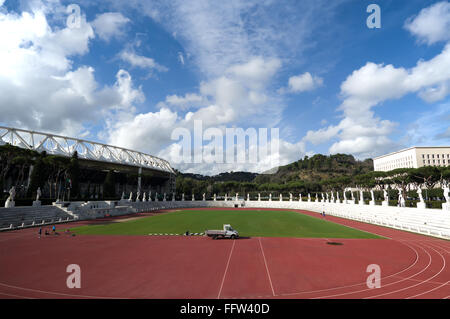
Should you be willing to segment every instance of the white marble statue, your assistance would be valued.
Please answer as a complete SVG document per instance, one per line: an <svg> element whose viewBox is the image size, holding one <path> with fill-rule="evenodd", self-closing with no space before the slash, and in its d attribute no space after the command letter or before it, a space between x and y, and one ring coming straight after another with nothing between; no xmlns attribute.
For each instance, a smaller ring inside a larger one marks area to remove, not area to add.
<svg viewBox="0 0 450 319"><path fill-rule="evenodd" d="M261 201L261 196L259 192L258 195L258 201Z"/></svg>
<svg viewBox="0 0 450 319"><path fill-rule="evenodd" d="M42 195L42 193L40 188L39 186L36 192L36 200L32 202L32 206L38 207L36 206L41 206L41 201L39 200L41 195ZM7 206L11 206L12 203L11 203Z"/></svg>
<svg viewBox="0 0 450 319"><path fill-rule="evenodd" d="M206 200L206 195L207 194L203 193L202 198L203 202L204 201Z"/></svg>
<svg viewBox="0 0 450 319"><path fill-rule="evenodd" d="M329 202L329 195L330 194L326 193L326 202Z"/></svg>
<svg viewBox="0 0 450 319"><path fill-rule="evenodd" d="M281 201L283 201L283 198L281 193L280 192L279 199Z"/></svg>
<svg viewBox="0 0 450 319"><path fill-rule="evenodd" d="M140 191L137 191L136 202L139 202L140 200Z"/></svg>
<svg viewBox="0 0 450 319"><path fill-rule="evenodd" d="M405 200L403 196L401 191L399 189L399 193L398 204L400 207L405 207Z"/></svg>
<svg viewBox="0 0 450 319"><path fill-rule="evenodd" d="M325 198L323 193L321 193L322 201L323 203L325 200Z"/></svg>
<svg viewBox="0 0 450 319"><path fill-rule="evenodd" d="M132 201L132 196L133 198L132 192L130 192L129 201Z"/></svg>
<svg viewBox="0 0 450 319"><path fill-rule="evenodd" d="M151 192L152 191L149 191L148 200L149 201L151 202L152 201Z"/></svg>
<svg viewBox="0 0 450 319"><path fill-rule="evenodd" d="M417 190L417 195L418 193L420 203L423 203L424 201L421 188L419 187Z"/></svg>
<svg viewBox="0 0 450 319"><path fill-rule="evenodd" d="M166 201L166 193L164 193L163 197L163 201Z"/></svg>
<svg viewBox="0 0 450 319"><path fill-rule="evenodd" d="M299 201L302 201L302 195L303 194L299 193Z"/></svg>
<svg viewBox="0 0 450 319"><path fill-rule="evenodd" d="M182 201L185 201L185 195L186 194L182 193Z"/></svg>
<svg viewBox="0 0 450 319"><path fill-rule="evenodd" d="M195 201L195 196L193 192L192 197L192 201Z"/></svg>
<svg viewBox="0 0 450 319"><path fill-rule="evenodd" d="M384 200L386 202L390 201L389 200L388 191L387 193L386 189L383 190Z"/></svg>
<svg viewBox="0 0 450 319"><path fill-rule="evenodd" d="M213 200L216 201L217 199L217 197L215 193L214 192Z"/></svg>
<svg viewBox="0 0 450 319"><path fill-rule="evenodd" d="M450 188L449 190L449 185L445 185L443 188L444 193L444 197L446 201L447 204L450 204L450 198L449 194Z"/></svg>
<svg viewBox="0 0 450 319"><path fill-rule="evenodd" d="M122 192L121 200L124 200L125 198L125 192Z"/></svg>
<svg viewBox="0 0 450 319"><path fill-rule="evenodd" d="M36 201L39 201L40 196L42 195L40 187L38 187L37 192L35 193L37 193L36 197Z"/></svg>
<svg viewBox="0 0 450 319"><path fill-rule="evenodd" d="M293 196L292 193L289 193L289 201L292 201L293 200Z"/></svg>
<svg viewBox="0 0 450 319"><path fill-rule="evenodd" d="M236 193L235 196L235 200L238 201L238 193Z"/></svg>
<svg viewBox="0 0 450 319"><path fill-rule="evenodd" d="M247 197L247 201L250 201L250 196L248 192Z"/></svg>
<svg viewBox="0 0 450 319"><path fill-rule="evenodd" d="M15 207L15 203L14 199L16 194L14 185L9 191L9 196L5 202L5 206L6 208L10 208Z"/></svg>
<svg viewBox="0 0 450 319"><path fill-rule="evenodd" d="M358 191L360 192L360 202L363 203L364 203L363 190Z"/></svg>
<svg viewBox="0 0 450 319"><path fill-rule="evenodd" d="M143 192L143 197L142 201L145 202L147 202L146 193L147 192Z"/></svg>
<svg viewBox="0 0 450 319"><path fill-rule="evenodd" d="M269 196L269 201L272 201L272 193L270 193Z"/></svg>
<svg viewBox="0 0 450 319"><path fill-rule="evenodd" d="M308 202L311 202L311 196L309 192L308 195Z"/></svg>

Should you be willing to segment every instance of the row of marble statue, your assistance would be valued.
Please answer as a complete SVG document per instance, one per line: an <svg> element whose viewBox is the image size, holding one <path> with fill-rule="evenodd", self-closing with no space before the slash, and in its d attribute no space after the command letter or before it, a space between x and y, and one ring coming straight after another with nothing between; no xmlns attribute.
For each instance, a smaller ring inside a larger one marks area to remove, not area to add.
<svg viewBox="0 0 450 319"><path fill-rule="evenodd" d="M335 192L331 192L331 196L327 193L321 193L322 202L340 202L339 192L336 193L338 197L334 197ZM5 203L5 207L14 207L15 187L13 186L8 193L10 194ZM419 187L417 191L419 199L418 207L425 206L424 200L422 195L422 191ZM448 184L443 187L445 199L447 203L450 203L449 190ZM42 194L40 188L38 188L36 199L33 203L33 207L41 205L39 199ZM404 207L405 205L405 199L402 194L402 192L399 192L398 199L399 206ZM388 205L389 198L386 190L383 190L384 200L383 205ZM122 193L121 201L133 201L133 193L131 192L128 200L125 199L125 192ZM344 202L354 202L353 192L351 192L351 198L348 199L344 190ZM375 203L374 191L370 190L371 198L370 204L374 205ZM138 190L136 198L137 202L141 201L141 194ZM144 191L142 198L143 203L147 201L146 193ZM148 201L152 201L151 190L148 195ZM308 192L307 201L311 203L311 196ZM288 199L293 202L293 195L291 192ZM224 200L226 201L232 198L225 194ZM234 200L238 201L240 199L237 192ZM363 190L359 190L361 199L363 198ZM284 199L281 193L279 197L280 202ZM181 201L185 201L185 196L183 192ZM166 192L163 195L163 201L166 201ZM319 203L319 196L317 196L314 201ZM299 197L299 201L302 201L302 195L300 192ZM175 201L175 192L172 196L172 201ZM202 200L206 200L206 195L204 192ZM247 193L247 201L250 201L250 195ZM261 195L258 193L258 201L261 201ZM269 194L269 201L272 201L272 194ZM158 201L158 194L156 192L155 201ZM195 200L194 193L192 195L191 201ZM213 201L217 200L216 194L214 194ZM359 204L364 204L360 199Z"/></svg>
<svg viewBox="0 0 450 319"><path fill-rule="evenodd" d="M319 200L319 196L315 197L315 202L340 202L339 192L336 193L337 197L335 199L334 192L331 192L331 196L329 196L329 193L321 193L322 200ZM398 196L398 200L399 206L404 207L406 202L405 198L403 196L402 192L399 192ZM444 186L444 196L448 204L450 202L449 191L448 186ZM351 197L352 198L348 199L345 191L343 193L343 197L344 202L354 202L355 199L351 191ZM417 191L419 198L419 204L424 202L422 191L419 187ZM389 198L387 190L383 190L384 203L388 204ZM371 198L370 204L375 204L374 190L370 190ZM359 190L360 196L359 204L364 204L361 200L363 197L363 190ZM146 192L143 193L142 201L145 202L147 201ZM137 192L136 201L140 201L141 196L140 192ZM225 194L224 199L225 201L234 199ZM128 201L133 201L133 194L131 191ZM293 194L289 192L289 200L293 202ZM239 199L239 193L236 193L234 200L238 201ZM151 192L150 190L148 197L148 201L152 201ZM307 201L311 203L311 196L308 192ZM125 201L125 193L122 193L121 201ZM217 201L217 195L215 193L212 200ZM185 195L183 192L181 201L185 201ZM283 201L283 197L281 193L278 200ZM163 201L166 201L166 192L163 195ZM259 192L258 197L258 201L261 201L261 195ZM300 192L299 197L299 201L302 201L302 195ZM192 194L191 200L194 201L196 196ZM175 201L175 192L172 196L172 201ZM204 192L202 200L206 200L206 195ZM250 194L247 194L247 201L250 201ZM272 201L272 194L269 194L269 201ZM158 201L158 194L156 192L155 201Z"/></svg>

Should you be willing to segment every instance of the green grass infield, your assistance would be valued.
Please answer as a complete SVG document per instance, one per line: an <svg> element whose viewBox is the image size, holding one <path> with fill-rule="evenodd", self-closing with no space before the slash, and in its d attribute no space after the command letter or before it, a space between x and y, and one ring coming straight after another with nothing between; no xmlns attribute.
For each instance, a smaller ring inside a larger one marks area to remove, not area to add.
<svg viewBox="0 0 450 319"><path fill-rule="evenodd" d="M118 222L110 222L103 224L95 224L72 228L71 231L80 235L131 235L168 234L182 234L188 231L192 233L201 233L208 229L222 229L223 224L229 224L238 231L241 237L283 237L316 238L359 238L364 239L383 238L374 234L337 224L326 220L318 214L318 218L313 217L292 211L262 210L183 210L178 210L142 218Z"/></svg>

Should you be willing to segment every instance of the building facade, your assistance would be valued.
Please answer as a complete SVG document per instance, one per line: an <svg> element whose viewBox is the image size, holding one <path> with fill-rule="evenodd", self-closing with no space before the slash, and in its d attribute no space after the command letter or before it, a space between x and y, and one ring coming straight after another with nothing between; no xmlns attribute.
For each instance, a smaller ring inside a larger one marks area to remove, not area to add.
<svg viewBox="0 0 450 319"><path fill-rule="evenodd" d="M450 146L445 146L441 147L413 147L388 154L374 158L374 171L388 171L400 168L418 168L424 166L437 166L441 167L450 166Z"/></svg>

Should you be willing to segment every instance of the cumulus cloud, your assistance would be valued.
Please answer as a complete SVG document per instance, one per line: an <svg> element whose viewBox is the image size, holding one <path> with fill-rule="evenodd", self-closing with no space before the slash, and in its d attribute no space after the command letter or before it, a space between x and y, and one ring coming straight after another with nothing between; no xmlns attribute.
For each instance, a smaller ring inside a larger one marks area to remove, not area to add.
<svg viewBox="0 0 450 319"><path fill-rule="evenodd" d="M370 62L347 77L341 86L341 96L345 99L338 109L344 112L344 117L339 124L308 132L303 140L314 144L318 144L333 139L338 140L330 148L331 153L348 152L362 156L373 156L391 150L398 145L388 138L394 129L397 123L375 117L372 108L384 101L392 99L398 99L409 93L416 93L426 101L438 101L446 97L449 93L447 89L450 78L450 45L446 45L442 52L428 61L419 61L416 66L410 69L397 68L392 65L375 64Z"/></svg>
<svg viewBox="0 0 450 319"><path fill-rule="evenodd" d="M441 1L429 7L422 9L418 15L410 18L405 23L405 28L418 38L420 42L431 44L442 41L446 41L450 40L450 2L446 1Z"/></svg>
<svg viewBox="0 0 450 319"><path fill-rule="evenodd" d="M118 37L122 36L124 33L123 29L130 20L118 12L108 12L101 14L97 15L95 20L92 23L93 27L100 38L105 41L110 41L111 38Z"/></svg>
<svg viewBox="0 0 450 319"><path fill-rule="evenodd" d="M290 77L288 81L288 88L281 88L278 93L285 93L287 92L292 93L296 93L314 90L318 87L322 86L324 80L320 77L314 76L309 72L305 72L305 73L295 76Z"/></svg>
<svg viewBox="0 0 450 319"><path fill-rule="evenodd" d="M166 67L159 64L153 59L151 58L136 54L135 52L124 50L119 55L120 58L124 61L130 64L131 66L149 70L156 70L161 72L165 72L168 70Z"/></svg>
<svg viewBox="0 0 450 319"><path fill-rule="evenodd" d="M181 147L179 143L170 139L171 134L175 128L184 128L192 132L195 121L200 121L204 130L212 128L224 131L226 127L241 125L246 128L252 125L256 128L276 125L282 108L277 108L276 100L266 94L266 88L282 65L278 59L265 59L261 57L253 57L247 62L230 66L223 76L202 82L198 93L188 93L183 96L173 95L167 96L164 102L159 103L160 111L136 115L113 126L109 131L109 141L114 144L155 153L175 163L179 162ZM238 169L262 172L273 168L274 163L279 163L279 157L276 162L273 156L280 156L284 161L298 159L304 152L304 142L294 144L279 140L280 154L273 154L269 152L256 163L219 164L206 161L201 163L181 163L174 165L181 170L209 174ZM197 105L197 110L189 111L183 116L167 107L173 107L178 110L183 110L188 106ZM208 150L209 143L205 142L201 150ZM248 145L249 150L259 145ZM145 125L145 123L155 123L159 123L155 125ZM270 111L271 117L265 116ZM128 134L131 128L133 134ZM227 150L222 148L222 153ZM274 142L278 142L278 137Z"/></svg>
<svg viewBox="0 0 450 319"><path fill-rule="evenodd" d="M160 107L163 107L167 105L176 107L177 108L184 109L203 106L207 103L207 100L202 96L198 94L194 93L188 93L183 96L179 96L175 94L174 95L170 95L166 97L165 102L161 102L157 105Z"/></svg>
<svg viewBox="0 0 450 319"><path fill-rule="evenodd" d="M95 33L83 14L81 17L80 26L75 28L51 28L45 15L53 12L54 6L35 5L34 9L19 14L5 11L0 12L0 80L0 109L2 124L75 136L79 134L86 134L89 126L98 124L97 120L121 110L133 110L132 103L142 100L141 88L135 88L127 71L118 70L116 82L111 86L100 86L95 79L95 69L89 66L72 67L72 57L86 54L89 50L89 44Z"/></svg>

